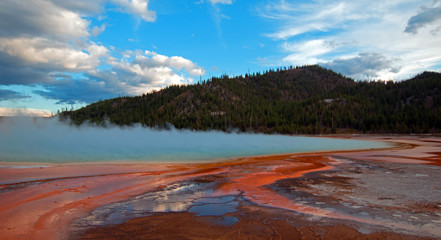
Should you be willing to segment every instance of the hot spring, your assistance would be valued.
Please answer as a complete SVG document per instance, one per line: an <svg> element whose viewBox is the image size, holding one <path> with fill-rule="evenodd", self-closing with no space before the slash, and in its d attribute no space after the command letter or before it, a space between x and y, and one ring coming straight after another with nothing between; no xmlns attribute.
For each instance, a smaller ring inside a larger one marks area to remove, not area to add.
<svg viewBox="0 0 441 240"><path fill-rule="evenodd" d="M0 162L28 162L51 163L110 162L188 162L219 161L219 159L247 156L321 151L381 148L390 146L381 142L330 138L242 133L227 133L216 131L203 132L186 130L157 130L140 126L126 127L111 126L106 128L94 126L71 126L54 118L49 119L39 118L25 118L5 118L0 121Z"/></svg>

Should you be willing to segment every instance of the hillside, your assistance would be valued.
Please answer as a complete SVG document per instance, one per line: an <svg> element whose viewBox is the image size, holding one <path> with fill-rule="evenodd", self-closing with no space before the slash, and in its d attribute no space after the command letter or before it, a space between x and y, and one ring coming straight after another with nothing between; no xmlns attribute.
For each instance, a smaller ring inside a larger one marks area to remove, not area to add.
<svg viewBox="0 0 441 240"><path fill-rule="evenodd" d="M179 129L185 128L200 130L216 129L225 131L234 130L270 133L307 134L352 132L375 133L441 133L441 73L425 72L409 80L398 82L358 82L315 65L311 66L272 70L259 75L259 73L231 78L224 76L194 85L182 86L170 86L160 91L133 97L121 97L97 102L75 111L64 111L58 115L64 120L70 119L74 124L81 124L86 121L101 124L107 119L116 125L130 125L136 123L152 127L165 127L169 123Z"/></svg>

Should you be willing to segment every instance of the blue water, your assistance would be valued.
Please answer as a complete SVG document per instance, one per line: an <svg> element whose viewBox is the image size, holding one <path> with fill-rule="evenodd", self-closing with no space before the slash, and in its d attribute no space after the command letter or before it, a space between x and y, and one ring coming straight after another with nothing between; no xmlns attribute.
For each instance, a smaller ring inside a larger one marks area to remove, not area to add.
<svg viewBox="0 0 441 240"><path fill-rule="evenodd" d="M196 216L220 216L237 211L237 208L239 204L236 200L235 202L235 196L224 196L226 197L210 198L203 198L199 199L199 202L196 202L189 210L189 212L196 213ZM211 198L212 199L217 201L214 203L210 203Z"/></svg>
<svg viewBox="0 0 441 240"><path fill-rule="evenodd" d="M101 128L89 126L75 127L62 123L55 119L10 118L0 121L0 162L30 162L53 163L90 162L110 162L114 161L141 162L187 162L210 161L226 158L245 156L331 150L381 148L389 146L385 143L369 141L294 136L276 135L225 133L216 131L203 132L172 130L156 130L139 126L122 128L118 127Z"/></svg>

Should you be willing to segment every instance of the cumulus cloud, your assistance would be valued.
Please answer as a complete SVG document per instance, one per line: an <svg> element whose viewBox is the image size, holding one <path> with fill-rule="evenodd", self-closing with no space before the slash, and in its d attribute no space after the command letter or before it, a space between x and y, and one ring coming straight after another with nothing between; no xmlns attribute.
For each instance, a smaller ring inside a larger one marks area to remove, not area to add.
<svg viewBox="0 0 441 240"><path fill-rule="evenodd" d="M399 72L400 68L394 65L394 59L389 59L383 55L379 53L360 53L359 55L351 58L339 58L327 63L326 62L326 66L341 74L352 77L358 79L375 78L379 77L379 72L391 72L395 73Z"/></svg>
<svg viewBox="0 0 441 240"><path fill-rule="evenodd" d="M52 2L47 0L35 0L31 1L0 1L0 36L6 37L39 36L49 36L52 38L57 38L66 39L86 37L89 36L88 28L89 26L89 22L81 17L80 13L64 8L58 6Z"/></svg>
<svg viewBox="0 0 441 240"><path fill-rule="evenodd" d="M111 2L115 4L121 12L128 13L148 22L154 22L156 18L156 13L148 9L149 0L96 0L92 1L84 0L67 1L63 0L43 0L21 1L13 1L8 0L4 1L0 1L0 36L7 37L27 37L36 36L53 39L53 38L62 39L69 41L79 38L86 38L90 36L90 22L85 16L92 16L100 12L104 11L104 7L107 2ZM105 27L92 28L92 34L96 34L103 31Z"/></svg>
<svg viewBox="0 0 441 240"><path fill-rule="evenodd" d="M0 39L0 84L5 85L40 85L46 90L38 90L33 92L48 99L55 99L61 104L89 103L108 98L115 97L119 95L135 95L144 93L170 85L190 84L193 77L205 74L205 70L192 61L179 56L167 56L149 51L128 51L120 59L109 56L109 50L105 47L92 43L82 50L78 50L67 44L60 42L55 43L45 39L37 38L32 39L19 38L15 39ZM81 73L84 77L76 78L61 74L62 72ZM97 68L102 65L104 61L111 69L99 70Z"/></svg>
<svg viewBox="0 0 441 240"><path fill-rule="evenodd" d="M93 27L91 32L94 37L95 35L95 37L102 33L105 30L106 26L105 24L101 25L100 27L96 26Z"/></svg>
<svg viewBox="0 0 441 240"><path fill-rule="evenodd" d="M99 0L90 2L85 0L73 1L49 0L19 1L11 1L0 1L0 85L32 85L49 83L53 81L52 75L56 72L79 72L97 67L101 64L101 58L106 57L108 49L87 40L91 34L89 33L90 23L84 16L88 13L93 14L100 10L104 1Z"/></svg>
<svg viewBox="0 0 441 240"><path fill-rule="evenodd" d="M53 99L62 104L89 103L102 99L125 95L141 94L173 84L187 84L192 82L195 76L203 75L205 71L195 63L183 57L177 56L167 56L148 51L128 51L121 56L121 50L116 50L111 46L104 46L89 40L93 36L99 36L106 28L106 23L92 26L89 18L105 12L108 5L114 10L129 14L144 21L151 22L156 21L156 13L149 9L149 0L103 0L89 1L85 0L71 1L54 0L12 1L0 1L0 85L15 85L40 86L32 92L47 99ZM0 90L0 101L29 97L10 90ZM27 110L16 110L15 115ZM8 113L15 113L9 108Z"/></svg>
<svg viewBox="0 0 441 240"><path fill-rule="evenodd" d="M175 85L188 84L192 82L192 76L202 75L205 74L205 70L189 60L182 57L176 56L169 57L149 51L141 52L128 52L126 56L120 60L115 60L109 63L114 67L108 71L93 71L89 72L90 76L112 85L114 89L119 89L130 95L143 93L170 85ZM123 81L118 80L123 78Z"/></svg>
<svg viewBox="0 0 441 240"><path fill-rule="evenodd" d="M80 71L95 68L100 64L100 57L105 57L108 51L105 47L94 44L89 45L86 49L79 50L68 44L63 42L57 42L43 38L36 37L32 38L0 38L0 51L5 53L11 57L19 58L21 60L27 63L36 65L41 64L51 65L54 70L62 71L63 70L73 70Z"/></svg>
<svg viewBox="0 0 441 240"><path fill-rule="evenodd" d="M154 22L156 19L156 14L155 12L148 9L149 0L113 0L111 1L122 7L121 11L131 14L132 14L141 18L145 21L150 22Z"/></svg>
<svg viewBox="0 0 441 240"><path fill-rule="evenodd" d="M169 85L179 85L192 83L192 76L203 74L206 72L201 67L189 60L182 57L176 56L169 57L167 56L148 51L143 52L139 51L127 51L121 59L113 58L109 58L107 61L111 68L103 70L92 69L84 73L85 77L79 79L61 75L57 76L57 80L44 84L44 89L33 92L46 98L57 100L61 104L90 103L100 100L118 96L133 95L138 95L165 87Z"/></svg>
<svg viewBox="0 0 441 240"><path fill-rule="evenodd" d="M263 18L269 19L274 25L275 32L266 32L266 36L274 41L278 42L281 52L280 56L265 56L260 59L275 59L269 65L283 65L324 64L329 63L333 69L357 78L376 77L383 79L404 79L423 71L434 69L441 64L441 59L437 53L441 52L440 37L436 32L441 28L426 28L422 31L423 27L432 24L441 19L440 9L441 1L437 0L430 7L422 7L419 13L415 16L415 9L420 8L422 2L413 2L404 0L390 1L375 0L371 1L350 1L346 0L328 1L314 1L300 2L284 0L268 2L257 9L258 14ZM406 32L402 30L407 23ZM350 64L360 64L354 67Z"/></svg>
<svg viewBox="0 0 441 240"><path fill-rule="evenodd" d="M179 56L175 56L169 57L155 53L157 52L145 51L145 55L137 55L134 62L142 64L146 66L156 67L160 66L164 66L172 68L178 71L185 69L189 74L193 76L197 76L205 74L204 69L200 67L196 64L189 60Z"/></svg>
<svg viewBox="0 0 441 240"><path fill-rule="evenodd" d="M49 69L45 65L36 67L29 66L18 58L12 57L7 54L0 51L0 85L28 85L41 84L46 83L52 81L52 80L48 73Z"/></svg>
<svg viewBox="0 0 441 240"><path fill-rule="evenodd" d="M83 48L77 48L65 42L36 37L32 38L0 38L0 85L41 85L50 84L55 81L54 74L62 72L79 73L94 69L101 65L103 60L108 57L109 50L105 47L91 42Z"/></svg>
<svg viewBox="0 0 441 240"><path fill-rule="evenodd" d="M437 0L436 2L435 0L433 6L430 7L422 6L419 13L413 16L409 19L406 27L404 31L408 33L416 34L420 28L424 27L427 25L435 22L441 20L441 1Z"/></svg>
<svg viewBox="0 0 441 240"><path fill-rule="evenodd" d="M89 14L95 14L100 12L103 11L104 6L103 6L107 0L92 0L94 1L86 0L77 0L73 1L59 0L50 0L52 3L56 5L65 9L69 9L73 11L78 12Z"/></svg>

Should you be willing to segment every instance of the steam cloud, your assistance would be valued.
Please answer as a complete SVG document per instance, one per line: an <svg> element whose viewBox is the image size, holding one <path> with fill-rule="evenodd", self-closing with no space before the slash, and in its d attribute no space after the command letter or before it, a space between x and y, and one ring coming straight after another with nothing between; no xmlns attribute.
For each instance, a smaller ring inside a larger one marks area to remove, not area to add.
<svg viewBox="0 0 441 240"><path fill-rule="evenodd" d="M187 130L157 130L140 126L128 127L111 126L106 128L90 126L71 126L54 118L49 119L39 118L16 117L0 119L0 162L32 162L55 163L108 161L135 162L193 162L232 157L255 155L272 154L324 150L343 149L373 148L384 147L382 143L374 142L305 137L297 137L278 135L250 134L226 133L216 131L198 132Z"/></svg>

